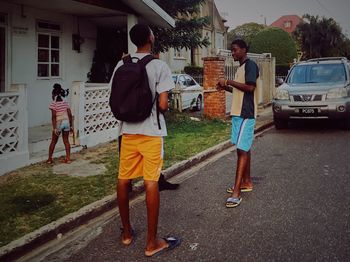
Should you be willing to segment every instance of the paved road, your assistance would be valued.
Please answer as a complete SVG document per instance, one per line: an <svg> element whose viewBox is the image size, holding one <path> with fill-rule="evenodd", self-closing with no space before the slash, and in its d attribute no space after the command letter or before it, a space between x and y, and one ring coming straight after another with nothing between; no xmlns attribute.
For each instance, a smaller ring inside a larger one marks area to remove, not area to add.
<svg viewBox="0 0 350 262"><path fill-rule="evenodd" d="M227 197L225 190L233 179L236 158L235 153L231 152L195 171L194 175L182 183L180 190L173 192L161 192L160 235L175 234L183 239L181 246L158 257L156 261L325 261L350 261L350 132L327 126L318 126L310 125L305 128L301 125L297 125L287 130L277 131L273 129L256 139L253 150L252 174L254 179L254 191L250 193L243 193L243 200L240 206L234 209L226 209L224 205ZM136 243L130 247L123 247L119 242L119 218L105 225L98 236L65 261L154 261L144 257L143 252L146 228L146 211L144 202L139 201L132 206L131 215L134 226L138 233ZM56 255L45 260L64 260Z"/></svg>

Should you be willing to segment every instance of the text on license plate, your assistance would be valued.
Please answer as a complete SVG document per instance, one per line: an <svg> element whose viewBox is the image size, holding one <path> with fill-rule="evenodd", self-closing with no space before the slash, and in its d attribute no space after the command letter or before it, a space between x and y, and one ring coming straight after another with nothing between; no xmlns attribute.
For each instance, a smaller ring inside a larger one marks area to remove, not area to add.
<svg viewBox="0 0 350 262"><path fill-rule="evenodd" d="M302 114L316 114L318 112L317 108L301 108L299 112Z"/></svg>

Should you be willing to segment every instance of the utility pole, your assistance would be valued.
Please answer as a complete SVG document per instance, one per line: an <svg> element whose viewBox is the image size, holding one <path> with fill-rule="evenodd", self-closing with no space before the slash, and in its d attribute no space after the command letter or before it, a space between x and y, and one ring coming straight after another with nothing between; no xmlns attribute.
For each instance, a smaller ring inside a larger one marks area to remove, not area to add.
<svg viewBox="0 0 350 262"><path fill-rule="evenodd" d="M212 38L212 55L213 53L216 48L216 33L214 21L214 12L215 2L216 1L212 0L212 33L213 31Z"/></svg>

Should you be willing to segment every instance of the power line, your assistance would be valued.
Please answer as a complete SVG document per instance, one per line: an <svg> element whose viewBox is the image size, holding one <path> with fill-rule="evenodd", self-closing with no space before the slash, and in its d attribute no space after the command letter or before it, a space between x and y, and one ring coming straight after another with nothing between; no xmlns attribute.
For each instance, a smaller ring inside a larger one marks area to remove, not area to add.
<svg viewBox="0 0 350 262"><path fill-rule="evenodd" d="M332 15L332 11L331 13L330 10L324 6L325 5L321 3L320 0L315 0L321 7L323 9L327 12L328 12L331 17L335 17Z"/></svg>

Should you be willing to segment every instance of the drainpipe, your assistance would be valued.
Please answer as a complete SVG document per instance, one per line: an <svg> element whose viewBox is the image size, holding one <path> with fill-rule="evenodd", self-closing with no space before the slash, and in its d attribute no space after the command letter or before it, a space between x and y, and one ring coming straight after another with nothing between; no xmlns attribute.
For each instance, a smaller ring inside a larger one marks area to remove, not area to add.
<svg viewBox="0 0 350 262"><path fill-rule="evenodd" d="M214 12L215 4L214 0L212 0L212 46L211 55L215 55L216 53L216 32L214 16Z"/></svg>

